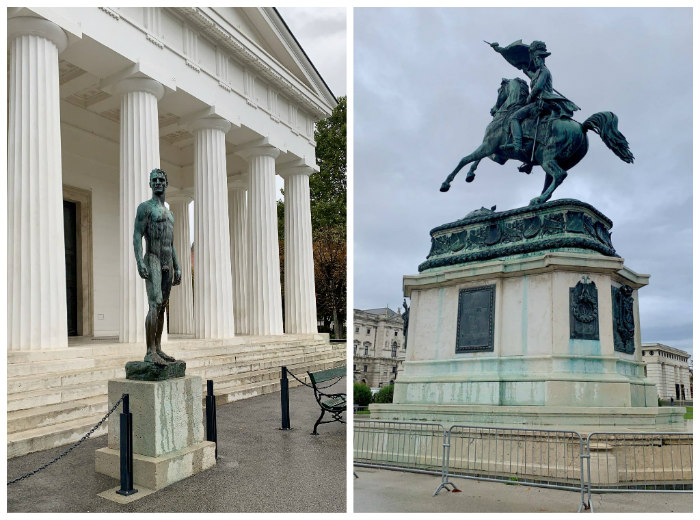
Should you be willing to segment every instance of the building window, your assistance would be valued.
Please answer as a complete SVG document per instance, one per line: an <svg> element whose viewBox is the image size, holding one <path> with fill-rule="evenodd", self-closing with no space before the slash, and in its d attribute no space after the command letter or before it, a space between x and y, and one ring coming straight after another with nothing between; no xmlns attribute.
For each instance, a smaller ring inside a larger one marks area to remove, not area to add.
<svg viewBox="0 0 700 520"><path fill-rule="evenodd" d="M371 331L371 329L369 328L366 329L366 334L369 335Z"/></svg>
<svg viewBox="0 0 700 520"><path fill-rule="evenodd" d="M355 333L359 333L359 327L355 327Z"/></svg>
<svg viewBox="0 0 700 520"><path fill-rule="evenodd" d="M366 365L364 365L363 368L363 372L365 372L366 374L368 366Z"/></svg>
<svg viewBox="0 0 700 520"><path fill-rule="evenodd" d="M393 343L391 349L391 357L397 357L397 351L398 347L396 343Z"/></svg>
<svg viewBox="0 0 700 520"><path fill-rule="evenodd" d="M397 366L393 366L392 371L393 374L396 374L397 372Z"/></svg>
<svg viewBox="0 0 700 520"><path fill-rule="evenodd" d="M395 331L394 333L396 338L398 335L398 331Z"/></svg>
<svg viewBox="0 0 700 520"><path fill-rule="evenodd" d="M365 345L364 348L364 355L366 356L368 355L368 351L369 347L366 343Z"/></svg>

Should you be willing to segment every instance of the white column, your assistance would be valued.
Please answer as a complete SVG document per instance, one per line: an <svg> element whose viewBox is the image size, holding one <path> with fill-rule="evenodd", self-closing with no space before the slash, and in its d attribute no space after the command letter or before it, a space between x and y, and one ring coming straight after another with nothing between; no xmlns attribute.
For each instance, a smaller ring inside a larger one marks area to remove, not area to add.
<svg viewBox="0 0 700 520"><path fill-rule="evenodd" d="M245 335L249 334L248 317L248 251L249 247L248 240L247 205L246 195L248 180L248 174L242 174L228 179L228 201L232 287L235 330L236 334Z"/></svg>
<svg viewBox="0 0 700 520"><path fill-rule="evenodd" d="M283 331L278 232L275 190L275 159L279 154L279 150L269 144L240 150L237 153L250 162L250 186L248 192L248 212L249 246L248 261L249 269L248 300L249 330L251 335L281 335Z"/></svg>
<svg viewBox="0 0 700 520"><path fill-rule="evenodd" d="M149 186L150 172L160 166L158 112L158 100L164 95L164 87L154 80L146 78L129 78L119 81L114 87L113 94L122 96L120 122L120 227L119 238L121 283L120 288L120 309L119 338L120 342L145 342L145 321L148 310L148 306L144 280L139 276L133 248L133 230L137 207L142 202L151 198Z"/></svg>
<svg viewBox="0 0 700 520"><path fill-rule="evenodd" d="M284 187L285 275L285 332L295 334L310 334L317 333L316 305L314 275L313 246L310 205L309 177L313 172L312 167L300 166L287 169L280 172L285 182Z"/></svg>
<svg viewBox="0 0 700 520"><path fill-rule="evenodd" d="M175 222L174 237L174 247L182 270L181 284L171 289L169 304L169 319L170 333L183 334L194 334L193 307L191 249L189 203L193 200L192 196L186 193L180 193L171 195L166 192L166 199L174 217Z"/></svg>
<svg viewBox="0 0 700 520"><path fill-rule="evenodd" d="M7 245L8 279L8 351L32 350L67 347L67 314L63 220L58 54L66 48L68 40L63 30L51 22L39 18L20 17L8 19L9 73L7 205L8 225Z"/></svg>
<svg viewBox="0 0 700 520"><path fill-rule="evenodd" d="M232 295L229 226L228 222L225 135L231 125L228 121L216 117L197 119L190 127L195 136L194 155L195 200L195 239L194 325L196 338L222 338L231 337L235 335Z"/></svg>

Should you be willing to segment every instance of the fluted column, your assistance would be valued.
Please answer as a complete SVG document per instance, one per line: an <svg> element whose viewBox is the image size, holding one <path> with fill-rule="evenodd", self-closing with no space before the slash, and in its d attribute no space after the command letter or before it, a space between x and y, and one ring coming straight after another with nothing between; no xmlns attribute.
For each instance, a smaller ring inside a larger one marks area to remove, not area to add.
<svg viewBox="0 0 700 520"><path fill-rule="evenodd" d="M230 123L220 118L213 117L196 120L190 127L195 136L194 167L195 189L195 240L194 325L196 338L224 338L234 336L235 332L233 311L229 230L227 204L225 133L230 129Z"/></svg>
<svg viewBox="0 0 700 520"><path fill-rule="evenodd" d="M251 335L279 335L283 333L278 231L275 190L275 159L279 154L279 149L269 145L264 145L241 150L237 153L249 161L250 175L250 183L248 193L248 215L249 245L248 262L249 268L248 301L249 330Z"/></svg>
<svg viewBox="0 0 700 520"><path fill-rule="evenodd" d="M174 246L181 268L182 273L181 284L172 288L169 303L169 321L170 333L185 334L194 334L191 252L190 223L188 205L193 199L191 195L184 193L170 194L166 192L166 199L173 214L175 223L174 234Z"/></svg>
<svg viewBox="0 0 700 520"><path fill-rule="evenodd" d="M242 174L228 179L228 199L230 242L231 270L234 318L236 334L244 335L249 334L248 317L248 247L247 206L246 196L248 175Z"/></svg>
<svg viewBox="0 0 700 520"><path fill-rule="evenodd" d="M309 334L317 332L316 304L314 276L313 245L310 206L309 177L314 170L306 165L287 169L280 172L285 181L284 188L285 274L285 332L296 334Z"/></svg>
<svg viewBox="0 0 700 520"><path fill-rule="evenodd" d="M8 279L8 350L32 350L67 347L67 314L63 217L58 54L66 48L68 41L65 32L54 23L39 18L20 17L8 19L9 73L7 204L8 224L7 245Z"/></svg>
<svg viewBox="0 0 700 520"><path fill-rule="evenodd" d="M122 95L120 121L120 225L119 240L121 283L120 288L120 307L119 338L120 342L145 342L145 320L148 310L148 306L144 280L140 278L134 254L133 241L133 228L137 208L140 203L151 198L149 187L150 170L160 167L158 109L157 103L164 93L164 87L154 80L146 78L128 78L120 81L114 86L113 94Z"/></svg>

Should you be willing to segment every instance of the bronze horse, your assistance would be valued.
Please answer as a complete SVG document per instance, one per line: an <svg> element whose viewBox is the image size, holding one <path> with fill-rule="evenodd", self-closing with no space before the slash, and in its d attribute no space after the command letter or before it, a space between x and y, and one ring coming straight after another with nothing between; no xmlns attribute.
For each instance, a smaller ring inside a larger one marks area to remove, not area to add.
<svg viewBox="0 0 700 520"><path fill-rule="evenodd" d="M475 171L481 159L488 157L502 165L509 159L520 160L526 163L520 170L529 173L533 165L540 165L546 173L544 187L541 194L530 201L530 205L542 204L551 198L554 191L567 176L567 171L573 167L584 157L588 150L587 130L592 130L600 136L606 146L625 163L632 163L634 159L626 139L617 129L617 116L611 112L597 112L581 123L569 118L540 118L536 121L526 121L523 126L523 155L503 151L501 147L509 142L509 119L511 114L524 105L529 92L528 84L520 78L502 80L496 104L491 110L493 119L486 129L483 141L475 151L464 157L441 185L440 191L446 192L457 173L469 163L473 163L465 180L470 183L475 177ZM533 154L533 146L535 139L537 141Z"/></svg>

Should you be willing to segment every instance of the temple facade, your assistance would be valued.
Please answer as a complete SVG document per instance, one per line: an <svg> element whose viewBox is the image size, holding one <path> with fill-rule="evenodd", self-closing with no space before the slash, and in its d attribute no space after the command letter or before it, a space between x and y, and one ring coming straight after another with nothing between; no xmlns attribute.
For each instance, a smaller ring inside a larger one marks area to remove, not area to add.
<svg viewBox="0 0 700 520"><path fill-rule="evenodd" d="M333 345L317 329L310 209L309 177L317 171L313 123L330 115L337 101L275 8L251 7L118 7L42 8L8 8L8 168L7 172L8 322L8 457L76 441L106 412L108 379L124 378L124 363L145 355L145 319L148 309L144 282L138 274L133 247L133 228L137 205L150 198L149 172L156 167L167 171L166 201L175 217L174 246L182 267L182 283L170 292L168 353L187 362L187 373L214 380L217 400L230 401L279 390L279 367L286 363L302 373L345 364L345 345ZM284 182L284 288L281 281L277 207L278 175Z"/></svg>

